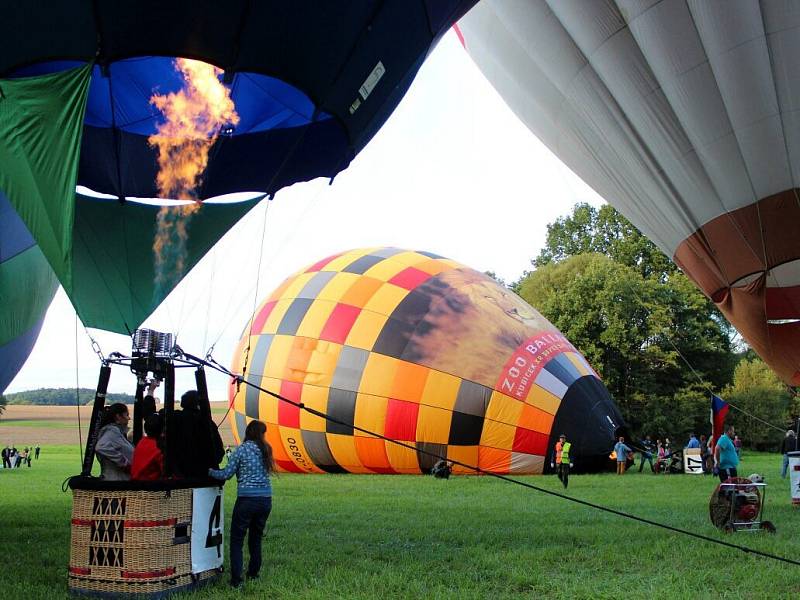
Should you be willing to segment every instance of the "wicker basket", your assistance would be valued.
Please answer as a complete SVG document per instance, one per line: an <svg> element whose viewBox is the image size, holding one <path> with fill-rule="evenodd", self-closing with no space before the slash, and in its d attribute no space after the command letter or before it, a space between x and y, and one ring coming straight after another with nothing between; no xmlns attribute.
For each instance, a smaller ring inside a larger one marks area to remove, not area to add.
<svg viewBox="0 0 800 600"><path fill-rule="evenodd" d="M215 570L192 574L191 547L192 488L159 490L127 490L73 489L72 533L68 579L70 592L95 596L115 596L158 597L203 583L217 576L220 571Z"/></svg>

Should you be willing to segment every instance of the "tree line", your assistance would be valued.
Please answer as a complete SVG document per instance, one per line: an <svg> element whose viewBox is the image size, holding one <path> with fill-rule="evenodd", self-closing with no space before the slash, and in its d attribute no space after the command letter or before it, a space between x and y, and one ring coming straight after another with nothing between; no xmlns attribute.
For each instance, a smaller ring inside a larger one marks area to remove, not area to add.
<svg viewBox="0 0 800 600"><path fill-rule="evenodd" d="M9 394L2 396L8 405L20 404L29 405L74 405L79 404L83 405L93 403L95 395L95 390L90 388L79 388L77 400L75 388L39 388L41 389L30 390ZM107 403L121 402L127 404L133 404L135 397L126 393L107 393ZM4 404L0 400L0 405Z"/></svg>
<svg viewBox="0 0 800 600"><path fill-rule="evenodd" d="M794 395L753 352L732 342L737 333L720 312L660 250L609 204L597 209L587 204L577 204L571 213L548 225L546 245L531 262L533 268L509 286L555 325L587 358L613 395L633 435L646 435L683 440L689 433L710 434L710 396L712 392L780 429L790 426L798 415L798 404ZM728 419L740 430L745 444L762 450L778 447L783 433L732 408Z"/></svg>

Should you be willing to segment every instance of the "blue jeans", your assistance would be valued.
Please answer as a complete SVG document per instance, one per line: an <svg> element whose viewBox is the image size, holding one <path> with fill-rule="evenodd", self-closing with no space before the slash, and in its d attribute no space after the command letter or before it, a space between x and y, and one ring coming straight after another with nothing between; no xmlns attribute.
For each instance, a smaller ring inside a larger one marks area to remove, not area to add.
<svg viewBox="0 0 800 600"><path fill-rule="evenodd" d="M232 514L230 544L230 555L231 583L237 586L242 580L243 558L243 545L245 534L248 534L248 547L249 553L248 576L256 577L260 571L262 560L261 544L267 520L271 511L272 503L272 498L264 496L239 496L236 501Z"/></svg>
<svg viewBox="0 0 800 600"><path fill-rule="evenodd" d="M781 475L782 478L785 478L787 474L789 463L789 459L788 454L783 454L783 459Z"/></svg>

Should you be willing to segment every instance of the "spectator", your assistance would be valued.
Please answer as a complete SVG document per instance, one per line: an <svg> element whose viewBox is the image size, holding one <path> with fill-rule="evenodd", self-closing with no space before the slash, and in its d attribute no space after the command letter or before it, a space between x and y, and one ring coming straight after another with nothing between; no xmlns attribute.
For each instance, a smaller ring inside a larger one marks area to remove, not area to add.
<svg viewBox="0 0 800 600"><path fill-rule="evenodd" d="M655 449L650 435L648 435L640 441L641 448L640 453L640 466L639 471L641 474L646 460L649 464L652 473L656 471L653 463L653 454Z"/></svg>
<svg viewBox="0 0 800 600"><path fill-rule="evenodd" d="M737 456L740 460L741 458L742 441L737 434L734 438L733 443Z"/></svg>
<svg viewBox="0 0 800 600"><path fill-rule="evenodd" d="M691 433L686 448L690 448L692 449L696 448L700 448L700 441L699 441L694 433Z"/></svg>
<svg viewBox="0 0 800 600"><path fill-rule="evenodd" d="M702 463L703 473L706 474L711 470L709 463L710 454L708 446L706 436L701 434L700 439L700 443L701 459Z"/></svg>
<svg viewBox="0 0 800 600"><path fill-rule="evenodd" d="M797 439L794 431L790 430L787 430L786 434L781 443L781 452L783 456L783 460L781 474L781 478L785 480L788 471L789 459L788 453L793 452L797 450Z"/></svg>
<svg viewBox="0 0 800 600"><path fill-rule="evenodd" d="M734 446L733 441L735 434L734 427L729 425L726 430L725 434L721 436L716 445L714 453L715 465L718 469L719 478L723 483L730 478L734 478L738 476L737 470L739 459Z"/></svg>
<svg viewBox="0 0 800 600"><path fill-rule="evenodd" d="M621 475L625 473L626 464L628 455L632 451L624 442L624 436L619 436L617 444L613 447L616 454L617 468L617 474Z"/></svg>
<svg viewBox="0 0 800 600"><path fill-rule="evenodd" d="M40 455L40 451L41 449L39 445L37 444L35 448L35 459L39 460L38 459Z"/></svg>
<svg viewBox="0 0 800 600"><path fill-rule="evenodd" d="M4 469L11 469L11 463L10 459L11 449L6 445L2 450L2 464Z"/></svg>

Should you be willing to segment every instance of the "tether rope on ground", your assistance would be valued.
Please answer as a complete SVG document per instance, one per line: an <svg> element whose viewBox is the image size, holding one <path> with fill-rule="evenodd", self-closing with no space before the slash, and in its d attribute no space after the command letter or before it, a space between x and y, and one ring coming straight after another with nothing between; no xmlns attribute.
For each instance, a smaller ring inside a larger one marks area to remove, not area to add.
<svg viewBox="0 0 800 600"><path fill-rule="evenodd" d="M233 373L208 356L208 360L202 360L186 354L186 356L198 361L209 367L234 378L237 383L243 383L273 397L330 422L344 426L407 449L463 467L469 470L514 484L597 510L698 539L765 558L800 566L800 561L717 539L708 536L614 509L544 488L453 459L374 432L330 416L326 413L306 406L301 402L296 402L248 381L241 376Z"/></svg>

